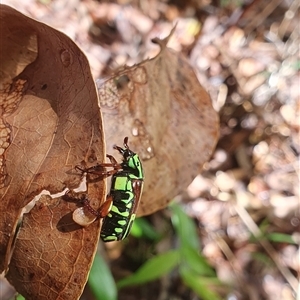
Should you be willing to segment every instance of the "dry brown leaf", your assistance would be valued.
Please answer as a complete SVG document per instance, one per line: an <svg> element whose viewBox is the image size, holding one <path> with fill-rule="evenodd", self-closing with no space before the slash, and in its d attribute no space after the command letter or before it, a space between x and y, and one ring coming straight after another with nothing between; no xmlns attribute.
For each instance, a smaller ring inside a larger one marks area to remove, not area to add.
<svg viewBox="0 0 300 300"><path fill-rule="evenodd" d="M161 52L154 58L132 67L127 67L99 87L100 103L104 119L107 149L107 153L112 154L112 145L122 140L124 136L129 136L129 144L132 149L139 154L142 160L145 172L145 185L138 213L140 215L149 214L164 207L191 182L211 155L218 139L218 116L212 107L210 97L200 84L193 70L186 59L181 55L167 48L166 48L169 37L164 40L155 40L161 47Z"/></svg>
<svg viewBox="0 0 300 300"><path fill-rule="evenodd" d="M97 245L99 237L100 222L95 222L85 230L72 221L72 212L78 207L77 203L57 197L53 199L49 196L42 196L36 203L32 210L24 215L13 248L12 244L18 221L24 207L44 189L52 194L63 193L66 188L71 189L77 187L82 179L73 167L83 161L90 162L103 161L103 132L96 91L86 57L70 39L63 34L43 24L26 17L8 6L0 5L1 50L0 83L0 103L1 107L0 126L0 166L1 170L0 185L0 272L7 269L10 260L7 278L26 299L78 299L83 290ZM104 199L105 192L102 180L89 186L88 191L89 197L99 205Z"/></svg>

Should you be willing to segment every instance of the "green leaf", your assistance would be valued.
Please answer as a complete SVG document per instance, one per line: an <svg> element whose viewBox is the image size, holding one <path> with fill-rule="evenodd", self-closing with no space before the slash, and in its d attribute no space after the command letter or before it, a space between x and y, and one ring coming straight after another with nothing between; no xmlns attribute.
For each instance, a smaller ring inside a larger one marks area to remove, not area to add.
<svg viewBox="0 0 300 300"><path fill-rule="evenodd" d="M264 219L260 222L259 227L260 231L264 234L267 230L270 225L270 223L268 219L269 218L266 218Z"/></svg>
<svg viewBox="0 0 300 300"><path fill-rule="evenodd" d="M153 226L144 218L137 218L134 222L131 231L131 233L134 237L139 238L143 237L147 238L151 240L157 240L161 237L160 236L155 230Z"/></svg>
<svg viewBox="0 0 300 300"><path fill-rule="evenodd" d="M159 278L166 274L176 267L179 263L179 252L176 250L172 250L165 253L157 255L148 261L143 265L132 275L121 280L117 282L117 286L119 289L128 286L140 284L154 280Z"/></svg>
<svg viewBox="0 0 300 300"><path fill-rule="evenodd" d="M200 246L200 240L199 240L195 224L190 217L186 214L184 212L180 206L178 204L172 203L170 207L173 213L172 216L172 222L174 227L181 242L181 247L189 247L198 250Z"/></svg>
<svg viewBox="0 0 300 300"><path fill-rule="evenodd" d="M14 298L12 299L16 300L27 300L20 294L19 294Z"/></svg>
<svg viewBox="0 0 300 300"><path fill-rule="evenodd" d="M300 70L300 60L297 60L293 65L294 69L299 70Z"/></svg>
<svg viewBox="0 0 300 300"><path fill-rule="evenodd" d="M267 255L263 253L259 252L253 252L252 255L253 258L258 261L265 267L273 267L274 265L274 263L271 258Z"/></svg>
<svg viewBox="0 0 300 300"><path fill-rule="evenodd" d="M213 291L212 290L212 286L217 284L220 285L220 282L216 279L209 279L198 275L194 272L184 267L183 267L181 268L180 269L180 274L182 279L186 286L187 286L193 290L201 299L206 300L221 300L221 299L218 294Z"/></svg>
<svg viewBox="0 0 300 300"><path fill-rule="evenodd" d="M189 247L185 247L180 249L181 256L181 260L198 275L215 276L216 276L214 269L210 266L205 257L204 257L200 254L194 249Z"/></svg>
<svg viewBox="0 0 300 300"><path fill-rule="evenodd" d="M117 300L117 291L114 279L112 276L111 272L106 263L99 255L96 255L89 275L88 283L94 295L97 300Z"/></svg>
<svg viewBox="0 0 300 300"><path fill-rule="evenodd" d="M138 221L141 218L137 219L136 219L133 224L130 232L130 235L134 236L136 238L141 238L143 235L143 231Z"/></svg>
<svg viewBox="0 0 300 300"><path fill-rule="evenodd" d="M297 243L293 238L291 235L280 233L270 233L266 235L267 239L271 241L276 242L292 244L297 244Z"/></svg>

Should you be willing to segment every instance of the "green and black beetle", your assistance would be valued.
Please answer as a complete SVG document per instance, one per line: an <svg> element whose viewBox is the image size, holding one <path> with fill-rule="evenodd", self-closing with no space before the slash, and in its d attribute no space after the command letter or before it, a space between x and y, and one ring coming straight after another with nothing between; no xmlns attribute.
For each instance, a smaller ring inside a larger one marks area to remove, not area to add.
<svg viewBox="0 0 300 300"><path fill-rule="evenodd" d="M105 202L101 206L98 211L91 207L87 198L83 199L84 206L93 214L98 218L104 218L100 235L103 242L118 241L126 238L129 233L136 215L136 213L143 189L144 175L142 165L139 156L128 147L128 137L124 137L124 149L118 146L114 146L114 149L118 150L123 157L122 163L118 163L112 155L106 155L110 159L110 163L99 164L95 166L85 169L78 168L84 172L105 177L112 176L110 191ZM112 167L114 170L107 171L105 167Z"/></svg>

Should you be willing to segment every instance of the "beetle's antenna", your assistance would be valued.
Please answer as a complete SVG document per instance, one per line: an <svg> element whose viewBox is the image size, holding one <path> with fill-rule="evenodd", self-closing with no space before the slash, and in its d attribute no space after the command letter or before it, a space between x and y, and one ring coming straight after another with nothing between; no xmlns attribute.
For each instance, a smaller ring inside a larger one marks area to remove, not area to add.
<svg viewBox="0 0 300 300"><path fill-rule="evenodd" d="M113 148L114 149L118 150L123 156L125 151L123 148L122 148L116 145L114 145Z"/></svg>
<svg viewBox="0 0 300 300"><path fill-rule="evenodd" d="M124 147L127 149L129 149L128 144L128 137L125 137L124 140Z"/></svg>
<svg viewBox="0 0 300 300"><path fill-rule="evenodd" d="M123 155L124 155L125 151L129 149L128 144L128 137L125 137L124 140L124 148L126 149L121 148L120 146L114 145L113 148L117 150Z"/></svg>

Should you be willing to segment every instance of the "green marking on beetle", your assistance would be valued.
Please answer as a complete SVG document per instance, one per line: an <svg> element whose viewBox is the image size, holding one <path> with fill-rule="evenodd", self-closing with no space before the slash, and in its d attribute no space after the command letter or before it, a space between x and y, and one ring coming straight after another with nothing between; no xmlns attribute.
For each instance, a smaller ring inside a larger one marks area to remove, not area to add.
<svg viewBox="0 0 300 300"><path fill-rule="evenodd" d="M128 193L130 192L126 193L128 195L128 199L124 199L120 200L122 202L127 205L128 205L133 202L134 198L133 200L134 197L134 194L132 193Z"/></svg>
<svg viewBox="0 0 300 300"><path fill-rule="evenodd" d="M128 191L132 191L133 187L132 186L132 182L130 181L127 182L126 190ZM129 175L130 179L131 179L131 178Z"/></svg>
<svg viewBox="0 0 300 300"><path fill-rule="evenodd" d="M131 197L127 199L125 199L119 200L122 202L127 205L132 201L132 197Z"/></svg>
<svg viewBox="0 0 300 300"><path fill-rule="evenodd" d="M117 241L118 240L116 236L104 236L106 237L102 237L102 240L105 242Z"/></svg>
<svg viewBox="0 0 300 300"><path fill-rule="evenodd" d="M124 233L125 238L129 233L131 229L131 228L136 216L136 214L132 214L129 221L126 229Z"/></svg>
<svg viewBox="0 0 300 300"><path fill-rule="evenodd" d="M126 225L127 221L125 220L119 220L117 223L122 226Z"/></svg>
<svg viewBox="0 0 300 300"><path fill-rule="evenodd" d="M118 177L118 179L117 177L114 183L114 186L113 187L115 190L126 191L128 190L128 178L126 177L127 178L122 177Z"/></svg>
<svg viewBox="0 0 300 300"><path fill-rule="evenodd" d="M115 229L114 229L116 233L122 233L123 232L123 228L115 227Z"/></svg>
<svg viewBox="0 0 300 300"><path fill-rule="evenodd" d="M126 204L127 209L131 209L133 204L132 201ZM123 202L123 201L122 200L122 202Z"/></svg>
<svg viewBox="0 0 300 300"><path fill-rule="evenodd" d="M121 212L117 206L115 205L113 205L111 211L116 213L117 214L121 215L123 217L128 217L129 215L129 211Z"/></svg>

